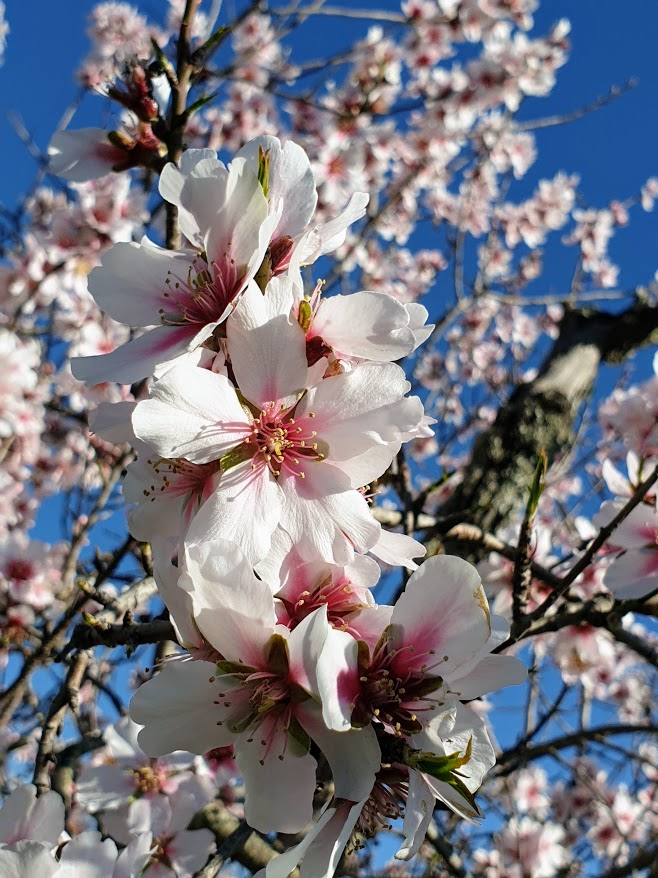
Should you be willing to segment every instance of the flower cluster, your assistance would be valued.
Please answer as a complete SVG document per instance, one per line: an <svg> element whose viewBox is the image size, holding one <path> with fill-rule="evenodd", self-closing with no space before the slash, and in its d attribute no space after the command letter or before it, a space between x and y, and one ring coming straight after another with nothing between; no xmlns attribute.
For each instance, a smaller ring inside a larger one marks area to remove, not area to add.
<svg viewBox="0 0 658 878"><path fill-rule="evenodd" d="M262 136L247 144L227 168L208 150L190 150L162 171L159 193L177 209L187 246L173 252L150 241L115 243L89 277L90 294L114 320L144 330L114 352L73 360L73 374L88 381L128 383L152 376L147 398L102 409L94 427L101 435L130 437L138 454L124 482L132 535L152 544L157 584L185 652L168 662L134 695L130 710L141 749L156 760L125 775L160 791L160 758L179 750L200 754L230 746L245 784L245 819L261 832L299 833L312 819L317 782L329 785L319 818L303 843L268 866L268 874L287 875L301 858L314 875L332 874L338 855L350 838L368 837L404 813L404 842L397 855L406 860L419 850L437 800L471 821L481 815L473 797L496 758L483 720L462 702L526 678L519 660L491 653L510 633L504 619L491 615L476 569L457 557L435 556L416 569L395 606L375 605L371 590L381 573L375 559L413 569L424 548L410 537L385 531L371 513L368 487L386 472L405 441L431 436L429 419L396 360L412 352L429 334L426 309L371 290L325 298L322 281L305 290L301 269L342 244L348 226L364 213L368 196L356 193L338 218L317 223L315 181L305 152L293 143ZM121 798L93 793L101 776L107 791L123 786L117 759L80 777L80 798L96 809L122 810Z"/></svg>

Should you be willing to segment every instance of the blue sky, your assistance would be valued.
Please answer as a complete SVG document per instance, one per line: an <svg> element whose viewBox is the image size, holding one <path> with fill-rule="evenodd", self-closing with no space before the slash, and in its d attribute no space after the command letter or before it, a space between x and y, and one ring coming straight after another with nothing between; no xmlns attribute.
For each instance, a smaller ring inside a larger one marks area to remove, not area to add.
<svg viewBox="0 0 658 878"><path fill-rule="evenodd" d="M611 0L545 0L536 14L535 30L542 33L559 17L568 17L573 24L571 61L559 73L557 86L549 98L529 101L521 116L535 117L570 111L634 77L639 81L635 89L607 107L569 125L539 132L540 159L528 179L551 174L560 169L581 173L583 194L590 204L603 206L611 197L623 198L638 190L645 178L658 172L658 152L655 147L658 130L658 4L633 1L623 10ZM89 0L66 0L66 4L44 0L7 0L7 17L10 27L4 67L0 69L0 134L4 164L0 201L10 208L29 187L34 171L34 162L12 129L7 114L17 110L39 147L44 150L65 108L79 93L73 70L87 51L86 18L93 6ZM616 237L611 254L622 266L621 283L626 286L646 281L658 267L656 225L652 217L637 216L630 231ZM344 44L345 28L363 29L365 24L324 17L308 23L293 45L306 57L318 57L328 45L330 50ZM77 125L98 123L102 119L103 101L87 98ZM343 5L362 8L397 7L393 0L360 0L359 4L344 1ZM139 5L156 22L166 5L158 0L147 0ZM226 0L226 10L237 4L232 0Z"/></svg>

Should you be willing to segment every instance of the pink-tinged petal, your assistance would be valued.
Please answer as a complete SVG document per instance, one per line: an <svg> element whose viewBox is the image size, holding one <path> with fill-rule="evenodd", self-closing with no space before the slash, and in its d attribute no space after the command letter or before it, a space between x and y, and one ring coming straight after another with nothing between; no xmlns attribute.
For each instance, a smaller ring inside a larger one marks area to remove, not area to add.
<svg viewBox="0 0 658 878"><path fill-rule="evenodd" d="M90 385L112 382L120 384L131 384L152 374L155 366L172 359L187 350L194 338L196 326L160 326L147 331L142 335L129 341L112 352L96 356L74 357L71 361L71 369L74 377Z"/></svg>
<svg viewBox="0 0 658 878"><path fill-rule="evenodd" d="M401 359L413 350L415 339L414 334L408 326L409 316L404 305L385 293L361 291L348 295L338 295L322 300L311 324L311 335L320 337L332 347L337 356L382 362Z"/></svg>
<svg viewBox="0 0 658 878"><path fill-rule="evenodd" d="M198 542L219 537L238 543L252 566L267 556L270 549L272 534L281 518L282 492L276 480L264 465L253 471L251 461L246 461L222 474L220 485L201 508L193 520L187 535L189 542Z"/></svg>
<svg viewBox="0 0 658 878"><path fill-rule="evenodd" d="M87 128L75 130L61 130L54 134L48 147L48 169L50 173L72 182L84 182L102 177L110 173L114 166L125 161L127 153L122 149L113 145L108 138L108 131L98 128Z"/></svg>
<svg viewBox="0 0 658 878"><path fill-rule="evenodd" d="M614 531L609 541L611 545L629 549L641 548L647 546L658 547L658 512L655 507L641 504L634 508ZM603 505L599 516L603 513Z"/></svg>
<svg viewBox="0 0 658 878"><path fill-rule="evenodd" d="M138 735L140 747L150 756L159 756L183 749L200 755L216 747L227 746L234 742L234 736L226 727L217 725L218 720L224 719L221 707L213 703L217 700L220 682L216 679L216 668L214 664L202 661L170 662L154 677L142 685L132 698L130 705L130 717L144 727Z"/></svg>
<svg viewBox="0 0 658 878"><path fill-rule="evenodd" d="M32 784L24 784L14 790L4 802L0 812L0 843L9 844L28 839L56 844L64 828L64 805L60 795L50 791L37 800L36 787Z"/></svg>
<svg viewBox="0 0 658 878"><path fill-rule="evenodd" d="M262 832L279 832L292 833L301 831L313 817L313 798L316 782L316 760L308 753L300 753L299 746L283 729L274 733L269 740L269 751L263 755L259 729L250 744L243 736L236 748L236 761L245 783L245 817L249 825Z"/></svg>
<svg viewBox="0 0 658 878"><path fill-rule="evenodd" d="M259 155L259 148L268 153L269 161L269 186L268 197L271 204L283 203L283 210L278 223L273 232L273 237L277 238L283 235L294 237L305 230L314 213L317 202L317 194L313 175L309 160L304 150L294 142L288 141L282 144L278 138L268 135L261 135L248 142L238 153L236 157L245 158L254 173L258 173Z"/></svg>
<svg viewBox="0 0 658 878"><path fill-rule="evenodd" d="M489 655L482 659L474 670L463 676L450 678L450 690L459 693L459 698L465 701L480 697L485 694L513 685L519 685L527 681L527 669L519 660L511 656L499 655Z"/></svg>
<svg viewBox="0 0 658 878"><path fill-rule="evenodd" d="M620 600L641 598L658 589L658 546L650 548L628 549L622 556L614 560L606 570L603 579L605 586Z"/></svg>
<svg viewBox="0 0 658 878"><path fill-rule="evenodd" d="M328 457L335 461L344 461L356 456L378 444L399 441L400 431L409 429L417 423L417 405L403 398L410 386L401 368L394 364L366 364L350 372L326 378L301 400L296 413L300 418L310 411L315 412L315 425L318 435L329 447Z"/></svg>
<svg viewBox="0 0 658 878"><path fill-rule="evenodd" d="M152 386L150 399L138 403L133 414L133 426L136 435L164 458L184 458L194 463L204 463L217 460L244 440L250 430L249 422L231 382L223 375L183 363L171 369Z"/></svg>
<svg viewBox="0 0 658 878"><path fill-rule="evenodd" d="M261 186L256 175L248 166L244 159L237 158L229 165L226 186L226 194L216 217L209 225L205 237L205 249L211 262L215 261L220 262L226 258L231 258L239 269L257 261L254 271L259 267L270 239L262 241L260 237L260 230L268 216L268 205ZM273 230L276 218L269 230Z"/></svg>
<svg viewBox="0 0 658 878"><path fill-rule="evenodd" d="M399 533L382 528L378 540L369 550L372 555L391 566L402 566L415 571L419 565L412 559L422 557L426 554L426 548L422 544L406 534Z"/></svg>
<svg viewBox="0 0 658 878"><path fill-rule="evenodd" d="M252 667L262 667L264 660L265 647L271 636L277 621L271 589L255 576L240 547L235 543L219 538L209 541L187 544L184 568L178 586L187 592L191 600L195 622L205 638L226 660Z"/></svg>
<svg viewBox="0 0 658 878"><path fill-rule="evenodd" d="M401 645L413 644L413 652L404 649L396 660L396 669L401 677L408 667L436 664L436 676L447 677L479 651L490 636L489 608L479 575L474 566L458 557L442 555L429 558L412 575L403 593L397 601L392 618L395 634L395 642Z"/></svg>
<svg viewBox="0 0 658 878"><path fill-rule="evenodd" d="M333 631L327 620L327 609L326 605L319 608L302 620L288 636L289 679L315 697L319 697L318 678L319 663L327 638Z"/></svg>
<svg viewBox="0 0 658 878"><path fill-rule="evenodd" d="M346 632L331 628L327 635L320 655L316 664L317 689L322 705L322 716L326 728L338 732L345 732L351 728L351 717L360 689L357 660L358 648L356 640Z"/></svg>
<svg viewBox="0 0 658 878"><path fill-rule="evenodd" d="M168 163L163 170L159 182L159 192L162 197L179 208L179 221L181 230L187 239L202 250L204 246L204 239L209 230L217 220L217 215L225 205L228 175L227 168L218 160L214 151L209 149L189 149L180 158L180 169L172 163Z"/></svg>
<svg viewBox="0 0 658 878"><path fill-rule="evenodd" d="M145 237L141 243L129 242L118 242L103 255L101 265L92 271L88 280L89 291L100 308L111 317L119 322L132 327L143 327L161 324L160 310L172 310L168 304L169 289L166 283L169 272L185 280L194 263L194 253L173 251L160 248Z"/></svg>
<svg viewBox="0 0 658 878"><path fill-rule="evenodd" d="M354 556L354 548L363 553L375 543L379 535L380 526L372 517L367 502L359 492L349 488L349 481L342 471L324 461L310 464L305 468L306 476L303 480L282 472L279 482L285 497L281 525L290 536L301 556L309 560L319 555L325 561L341 566L349 564Z"/></svg>
<svg viewBox="0 0 658 878"><path fill-rule="evenodd" d="M330 766L334 783L334 798L356 801L369 795L375 782L375 776L381 765L381 751L374 728L370 724L362 729L353 729L349 728L345 731L336 731L328 729L320 713L317 705L310 701L299 704L296 715L301 725L319 747Z"/></svg>
<svg viewBox="0 0 658 878"><path fill-rule="evenodd" d="M234 371L240 390L247 399L261 408L270 402L277 402L304 390L308 370L304 334L299 323L291 320L292 294L290 281L286 278L276 278L268 285L267 294L263 295L254 283L250 284L227 322L227 338Z"/></svg>
<svg viewBox="0 0 658 878"><path fill-rule="evenodd" d="M417 853L425 839L426 832L432 819L435 803L435 798L423 775L419 771L409 770L409 788L402 831L405 838L403 844L395 855L396 859L409 860Z"/></svg>
<svg viewBox="0 0 658 878"><path fill-rule="evenodd" d="M123 493L127 504L138 504L128 511L128 524L131 534L137 539L149 542L177 541L186 531L195 513L216 486L220 472L212 473L212 464L205 480L191 477L192 464L186 464L181 472L177 472L174 466L159 460L156 454L141 443L144 449L139 459L128 467L122 486Z"/></svg>

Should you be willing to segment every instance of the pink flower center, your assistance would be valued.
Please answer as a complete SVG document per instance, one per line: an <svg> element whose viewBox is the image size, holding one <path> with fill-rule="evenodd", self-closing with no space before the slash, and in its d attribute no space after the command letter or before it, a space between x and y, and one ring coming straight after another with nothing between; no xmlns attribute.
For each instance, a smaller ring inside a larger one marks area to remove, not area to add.
<svg viewBox="0 0 658 878"><path fill-rule="evenodd" d="M302 478L306 477L302 466L310 460L323 460L325 456L319 449L319 444L316 440L316 431L311 429L311 420L316 416L312 411L297 419L292 414L293 409L283 409L275 403L269 403L252 425L252 433L244 441L248 444L253 443L255 449L252 467L257 468L259 461L264 463L277 478L283 470Z"/></svg>
<svg viewBox="0 0 658 878"><path fill-rule="evenodd" d="M168 305L167 311L163 308L159 311L162 325L183 325L188 324L203 326L221 319L227 307L241 290L245 276L244 269L236 266L234 261L226 255L208 265L203 261L203 267L195 273L190 267L186 280L169 271L165 282L168 288L164 295Z"/></svg>
<svg viewBox="0 0 658 878"><path fill-rule="evenodd" d="M324 605L327 606L328 621L334 627L340 630L345 630L353 634L358 640L358 630L350 629L349 622L345 617L369 605L366 596L367 588L354 585L351 581L344 577L340 577L336 580L329 576L313 590L305 590L299 593L295 600L282 599L290 617L290 627L293 628L314 611Z"/></svg>
<svg viewBox="0 0 658 878"><path fill-rule="evenodd" d="M140 796L160 792L167 780L167 773L164 767L155 762L155 764L141 767L133 771L136 795Z"/></svg>
<svg viewBox="0 0 658 878"><path fill-rule="evenodd" d="M428 665L421 655L414 655L414 646L408 645L397 648L392 645L390 634L385 631L368 662L367 657L359 656L359 674L361 689L352 721L360 725L375 717L395 734L413 735L421 731L424 725L418 718L418 713L435 711L446 703L438 697L428 697L433 693L442 689L443 681L441 677L430 672L445 661L445 657ZM435 651L430 649L426 655L434 657ZM413 655L414 661L408 659Z"/></svg>
<svg viewBox="0 0 658 878"><path fill-rule="evenodd" d="M27 559L14 558L9 560L5 567L5 574L7 578L19 582L24 582L33 578L35 574L34 567L31 561Z"/></svg>
<svg viewBox="0 0 658 878"><path fill-rule="evenodd" d="M260 737L260 743L263 748L261 765L269 753L276 739L284 741L284 752L277 754L279 759L284 758L288 735L295 722L295 705L308 698L308 694L290 679L286 643L280 635L273 635L270 642L268 656L262 668L256 668L219 661L218 666L228 675L224 679L225 683L237 684L220 691L214 703L233 710L230 719L218 721L217 726L226 723L235 735L248 730L247 744L253 742L257 730Z"/></svg>

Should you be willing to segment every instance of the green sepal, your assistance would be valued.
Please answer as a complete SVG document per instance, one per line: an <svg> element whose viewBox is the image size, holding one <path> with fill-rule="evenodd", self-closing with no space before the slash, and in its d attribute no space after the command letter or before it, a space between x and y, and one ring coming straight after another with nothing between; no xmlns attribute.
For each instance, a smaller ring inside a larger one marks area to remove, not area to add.
<svg viewBox="0 0 658 878"><path fill-rule="evenodd" d="M258 167L257 175L265 196L267 198L269 194L269 175L270 159L269 150L263 150L262 146L259 146Z"/></svg>
<svg viewBox="0 0 658 878"><path fill-rule="evenodd" d="M251 670L243 665L222 659L220 659L215 663L218 673L222 676L230 675L235 676L239 676L244 675L245 671Z"/></svg>
<svg viewBox="0 0 658 878"><path fill-rule="evenodd" d="M225 472L251 458L254 452L252 447L246 443L242 443L229 451L219 459L220 471Z"/></svg>
<svg viewBox="0 0 658 878"><path fill-rule="evenodd" d="M287 641L281 634L274 634L270 637L267 664L268 670L274 674L283 677L287 676L289 669L289 659Z"/></svg>
<svg viewBox="0 0 658 878"><path fill-rule="evenodd" d="M295 717L293 717L290 723L288 730L290 735L293 739L300 747L302 752L300 755L308 753L310 749L311 739L307 732L303 728Z"/></svg>

